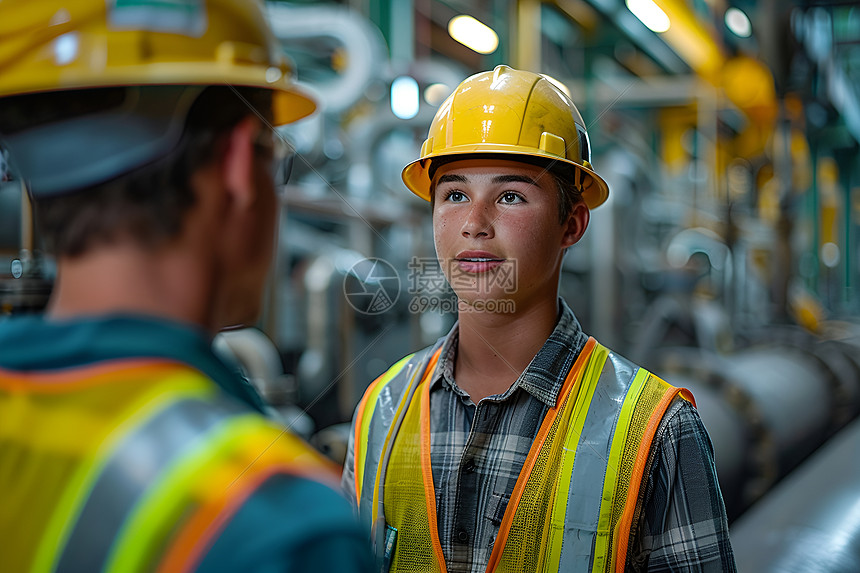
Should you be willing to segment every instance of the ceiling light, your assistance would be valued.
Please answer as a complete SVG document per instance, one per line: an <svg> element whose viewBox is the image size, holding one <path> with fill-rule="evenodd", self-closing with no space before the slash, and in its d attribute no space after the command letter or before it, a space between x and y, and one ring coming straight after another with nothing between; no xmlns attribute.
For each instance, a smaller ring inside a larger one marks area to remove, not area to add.
<svg viewBox="0 0 860 573"><path fill-rule="evenodd" d="M644 25L654 32L661 33L668 31L670 27L670 20L666 13L655 3L651 0L625 0L627 7Z"/></svg>
<svg viewBox="0 0 860 573"><path fill-rule="evenodd" d="M428 86L424 91L424 98L427 103L435 107L441 104L450 94L452 90L449 86L443 83L435 83Z"/></svg>
<svg viewBox="0 0 860 573"><path fill-rule="evenodd" d="M493 52L497 49L499 42L498 36L494 30L471 16L465 15L460 15L451 19L448 24L448 31L451 37L458 42L475 51L482 54L489 54Z"/></svg>
<svg viewBox="0 0 860 573"><path fill-rule="evenodd" d="M391 108L394 115L401 119L410 119L416 116L419 110L419 89L417 81L413 78L409 76L401 76L392 81L391 92Z"/></svg>
<svg viewBox="0 0 860 573"><path fill-rule="evenodd" d="M725 22L730 31L736 35L743 38L749 37L752 33L752 29L750 21L746 14L742 10L732 7L727 10L725 14Z"/></svg>

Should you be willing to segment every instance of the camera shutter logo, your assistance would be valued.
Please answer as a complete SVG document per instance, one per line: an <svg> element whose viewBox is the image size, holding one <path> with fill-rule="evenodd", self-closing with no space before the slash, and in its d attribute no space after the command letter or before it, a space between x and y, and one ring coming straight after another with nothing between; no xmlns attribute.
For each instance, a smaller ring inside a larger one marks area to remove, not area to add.
<svg viewBox="0 0 860 573"><path fill-rule="evenodd" d="M400 278L393 266L385 260L376 258L366 258L355 263L349 270L344 279L344 294L350 305L359 313L371 315L381 314L393 307L400 295Z"/></svg>

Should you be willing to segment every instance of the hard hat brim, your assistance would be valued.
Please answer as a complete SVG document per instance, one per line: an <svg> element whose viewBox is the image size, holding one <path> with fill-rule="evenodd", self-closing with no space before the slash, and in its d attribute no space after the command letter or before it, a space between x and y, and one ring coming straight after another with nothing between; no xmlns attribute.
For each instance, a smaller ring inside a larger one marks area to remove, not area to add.
<svg viewBox="0 0 860 573"><path fill-rule="evenodd" d="M27 180L30 194L40 197L57 196L102 183L123 172L127 172L165 156L173 150L181 138L188 111L201 92L215 82L204 82L198 85L166 85L162 82L158 85L121 86L126 91L147 89L147 98L137 95L128 99L136 102L134 114L124 107L103 110L99 113L70 118L0 135L0 141L10 152L10 166L16 174ZM272 110L256 110L242 98L249 107L247 114L263 118L270 116L274 127L295 121L311 114L316 107L311 95L292 83L283 82L283 86L272 83L267 88L272 94ZM256 82L231 83L228 87L262 87ZM67 85L61 90L40 90L59 93L69 91ZM107 88L112 82L103 82ZM110 139L103 134L113 134ZM54 158L46 163L46 157Z"/></svg>
<svg viewBox="0 0 860 573"><path fill-rule="evenodd" d="M287 124L302 119L311 115L317 108L314 97L306 90L302 87L292 84L288 89L275 91L272 100L274 125L279 126Z"/></svg>
<svg viewBox="0 0 860 573"><path fill-rule="evenodd" d="M129 66L117 71L106 71L99 74L77 74L72 77L67 77L61 82L51 78L40 78L38 82L29 78L27 82L14 83L8 80L0 89L0 96L45 92L114 87L151 85L156 86L181 85L254 87L273 91L273 122L275 126L284 125L311 115L317 108L313 94L306 87L283 78L269 83L265 78L266 68L260 67L232 71L232 77L227 81L222 70L214 66L199 64L194 72L189 72L186 66L178 64L151 64L146 66Z"/></svg>

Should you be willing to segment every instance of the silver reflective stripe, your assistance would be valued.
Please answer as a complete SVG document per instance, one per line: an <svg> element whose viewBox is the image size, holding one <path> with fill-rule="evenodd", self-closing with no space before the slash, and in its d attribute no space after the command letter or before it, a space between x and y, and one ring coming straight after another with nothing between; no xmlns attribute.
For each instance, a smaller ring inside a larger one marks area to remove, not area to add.
<svg viewBox="0 0 860 573"><path fill-rule="evenodd" d="M357 500L359 505L359 517L363 526L369 529L372 516L372 494L375 483L375 467L380 457L383 444L383 440L375 440L367 439L363 446L365 450L363 454L364 471L361 492L361 499ZM377 398L377 404L372 413L372 418L368 428L368 437L374 436L374 425L378 424L383 428L388 428L392 422L396 407L398 397L393 395L391 379L380 392ZM410 371L412 367L411 363L404 367L401 372ZM363 439L360 435L357 439Z"/></svg>
<svg viewBox="0 0 860 573"><path fill-rule="evenodd" d="M147 420L122 440L98 477L71 532L56 569L58 573L102 570L106 567L112 546L125 521L131 514L148 489L164 471L191 449L195 448L207 433L235 415L248 412L247 408L230 400L205 401L198 399L183 399L172 403Z"/></svg>
<svg viewBox="0 0 860 573"><path fill-rule="evenodd" d="M384 480L380 480L377 501L377 522L371 524L375 483L377 473L386 471L391 449L402 421L416 389L424 375L429 362L442 341L435 345L416 353L404 368L390 380L380 392L368 428L364 471L359 510L359 515L362 523L371 528L371 536L375 549L381 549L384 538L382 532L385 526L384 507ZM400 404L404 400L406 404L397 419L393 419ZM393 426L392 437L386 449L385 439ZM377 556L382 554L377 550Z"/></svg>
<svg viewBox="0 0 860 573"><path fill-rule="evenodd" d="M359 506L359 516L363 525L369 528L372 517L372 507L373 491L375 486L376 466L381 456L385 433L394 421L394 415L401 397L397 392L405 386L398 383L401 378L410 376L416 365L414 356L380 391L373 409L366 440L361 435L356 438L364 441L363 446L364 450L363 457L364 468L361 498L358 502ZM374 439L381 431L383 439Z"/></svg>
<svg viewBox="0 0 860 573"><path fill-rule="evenodd" d="M609 351L598 381L586 416L574 459L568 496L565 524L559 566L560 571L590 571L593 550L608 459L612 443L612 439L624 399L638 369L634 364Z"/></svg>
<svg viewBox="0 0 860 573"><path fill-rule="evenodd" d="M413 360L416 367L411 369L411 380L408 374L403 374L403 379L409 379L408 387L403 398L404 407L400 409L399 416L393 422L391 433L391 439L385 444L380 456L378 465L372 474L376 475L378 471L383 477L379 482L378 490L376 494L377 504L377 519L372 532L372 538L377 556L383 555L385 538L384 534L385 526L384 497L385 475L390 458L394 443L407 410L411 406L414 394L422 379L428 366L429 361L435 350L435 346L424 353L418 354ZM381 435L383 442L389 431L385 429ZM395 379L401 378L399 374Z"/></svg>

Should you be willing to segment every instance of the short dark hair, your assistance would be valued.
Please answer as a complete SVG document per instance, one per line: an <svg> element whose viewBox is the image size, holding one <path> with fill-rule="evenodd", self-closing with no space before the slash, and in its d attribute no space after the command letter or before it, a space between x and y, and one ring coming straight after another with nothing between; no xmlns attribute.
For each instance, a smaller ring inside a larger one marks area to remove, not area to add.
<svg viewBox="0 0 860 573"><path fill-rule="evenodd" d="M574 206L582 200L582 188L574 182L578 179L575 168L565 165L563 167L551 168L550 171L556 182L559 193L559 217L561 225L565 223L570 215Z"/></svg>
<svg viewBox="0 0 860 573"><path fill-rule="evenodd" d="M558 192L558 208L560 224L564 224L571 213L574 205L582 200L582 188L576 184L577 178L576 168L564 162L545 159L537 157L524 155L511 155L480 153L476 154L453 155L430 159L430 164L428 168L428 175L431 180L431 187L430 192L431 206L435 201L435 186L432 181L437 171L441 166L457 161L471 159L505 159L537 166L549 171L555 181Z"/></svg>
<svg viewBox="0 0 860 573"><path fill-rule="evenodd" d="M196 201L189 181L194 172L215 160L226 145L226 135L244 118L254 113L249 104L264 117L271 118L271 91L255 88L232 88L228 86L211 86L202 91L188 112L182 137L174 150L165 157L92 187L53 197L34 198L34 206L40 235L48 251L57 256L76 257L98 244L109 244L121 237L130 238L145 247L155 247L178 235L181 230L185 215ZM118 87L45 94L31 98L32 118L43 118L50 109L82 110L89 114L95 106L116 106L117 91L125 88Z"/></svg>

